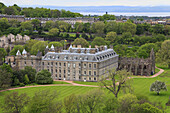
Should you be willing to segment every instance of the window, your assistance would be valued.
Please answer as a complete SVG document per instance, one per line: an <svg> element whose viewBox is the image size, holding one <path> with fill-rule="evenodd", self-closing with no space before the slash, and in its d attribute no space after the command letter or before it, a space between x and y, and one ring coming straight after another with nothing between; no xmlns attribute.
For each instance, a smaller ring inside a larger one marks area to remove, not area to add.
<svg viewBox="0 0 170 113"><path fill-rule="evenodd" d="M53 62L51 62L52 67L53 66Z"/></svg>
<svg viewBox="0 0 170 113"><path fill-rule="evenodd" d="M32 64L33 66L33 61Z"/></svg>
<svg viewBox="0 0 170 113"><path fill-rule="evenodd" d="M66 66L66 63L64 63L64 66Z"/></svg>
<svg viewBox="0 0 170 113"><path fill-rule="evenodd" d="M25 64L26 66L26 62L25 60Z"/></svg>
<svg viewBox="0 0 170 113"><path fill-rule="evenodd" d="M56 68L56 72L57 74L57 70Z"/></svg>
<svg viewBox="0 0 170 113"><path fill-rule="evenodd" d="M44 65L44 62L42 62L42 65Z"/></svg>
<svg viewBox="0 0 170 113"><path fill-rule="evenodd" d="M59 70L59 73L61 73L61 70Z"/></svg>
<svg viewBox="0 0 170 113"><path fill-rule="evenodd" d="M68 67L70 67L70 63L68 63Z"/></svg>
<svg viewBox="0 0 170 113"><path fill-rule="evenodd" d="M96 69L96 64L94 64L94 68Z"/></svg>
<svg viewBox="0 0 170 113"><path fill-rule="evenodd" d="M81 67L81 63L79 63L79 67Z"/></svg>
<svg viewBox="0 0 170 113"><path fill-rule="evenodd" d="M94 77L94 80L96 80L96 77Z"/></svg>
<svg viewBox="0 0 170 113"><path fill-rule="evenodd" d="M86 64L84 64L84 68L86 68Z"/></svg>
<svg viewBox="0 0 170 113"><path fill-rule="evenodd" d="M84 71L84 75L86 75L86 71Z"/></svg>
<svg viewBox="0 0 170 113"><path fill-rule="evenodd" d="M57 61L56 63L56 68L57 66Z"/></svg>
<svg viewBox="0 0 170 113"><path fill-rule="evenodd" d="M65 69L64 71L64 75L66 73Z"/></svg>
<svg viewBox="0 0 170 113"><path fill-rule="evenodd" d="M89 77L89 80L91 80L91 77Z"/></svg>
<svg viewBox="0 0 170 113"><path fill-rule="evenodd" d="M94 75L96 75L96 71L94 71Z"/></svg>
<svg viewBox="0 0 170 113"><path fill-rule="evenodd" d="M59 66L61 66L61 63L59 63Z"/></svg>
<svg viewBox="0 0 170 113"><path fill-rule="evenodd" d="M89 68L91 68L91 64L89 64Z"/></svg>
<svg viewBox="0 0 170 113"><path fill-rule="evenodd" d="M91 71L89 71L89 75L91 75Z"/></svg>
<svg viewBox="0 0 170 113"><path fill-rule="evenodd" d="M76 66L76 64L73 64L73 68L77 67Z"/></svg>
<svg viewBox="0 0 170 113"><path fill-rule="evenodd" d="M49 67L49 63L48 61L48 65Z"/></svg>

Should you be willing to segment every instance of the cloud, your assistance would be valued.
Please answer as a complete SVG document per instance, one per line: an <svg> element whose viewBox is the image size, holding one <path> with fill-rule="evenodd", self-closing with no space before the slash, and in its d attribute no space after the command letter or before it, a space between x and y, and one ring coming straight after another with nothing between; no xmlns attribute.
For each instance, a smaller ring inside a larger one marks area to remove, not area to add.
<svg viewBox="0 0 170 113"><path fill-rule="evenodd" d="M107 6L116 5L133 6L149 6L166 5L170 5L170 0L2 0L0 1L6 4L6 5L10 5L17 4L21 6L22 5L45 5L62 6Z"/></svg>

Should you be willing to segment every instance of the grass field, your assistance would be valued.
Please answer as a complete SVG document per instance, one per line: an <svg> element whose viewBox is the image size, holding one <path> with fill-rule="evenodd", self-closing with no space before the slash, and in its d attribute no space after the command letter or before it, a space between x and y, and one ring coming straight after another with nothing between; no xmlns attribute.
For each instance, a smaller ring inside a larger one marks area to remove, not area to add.
<svg viewBox="0 0 170 113"><path fill-rule="evenodd" d="M134 93L137 95L143 95L148 97L150 101L155 102L161 102L164 107L165 107L165 104L168 100L170 95L170 69L164 68L166 67L162 67L158 65L156 66L159 67L165 70L165 72L159 76L155 78L134 78L133 81ZM64 99L64 97L68 96L74 93L77 94L82 94L90 90L94 89L93 87L89 87L73 86L45 86L43 87L37 87L21 89L14 90L17 91L20 93L27 93L28 95L28 96L32 97L36 91L40 90L47 89L54 91L55 90L61 93L60 94L59 98L61 99ZM154 92L150 92L149 89L151 84L157 80L164 81L166 83L168 91L164 91L159 94L161 95L156 95L156 93ZM0 103L3 103L4 96L14 91L6 91L0 93ZM74 82L79 84L94 85L98 85L98 83L96 82L80 82L76 81ZM57 81L53 83L56 84L66 84L68 83ZM166 113L170 113L170 107L167 107ZM124 94L120 94L119 97L123 95ZM0 112L1 113L1 109Z"/></svg>
<svg viewBox="0 0 170 113"><path fill-rule="evenodd" d="M74 83L86 85L95 85L96 86L100 84L97 82L90 82L78 81L74 81Z"/></svg>

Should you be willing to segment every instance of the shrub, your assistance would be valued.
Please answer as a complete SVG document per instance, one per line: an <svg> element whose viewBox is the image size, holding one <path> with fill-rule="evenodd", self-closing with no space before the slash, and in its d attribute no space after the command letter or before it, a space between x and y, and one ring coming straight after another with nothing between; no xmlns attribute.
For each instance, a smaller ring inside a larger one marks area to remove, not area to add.
<svg viewBox="0 0 170 113"><path fill-rule="evenodd" d="M43 71L38 72L36 76L36 83L41 84L50 84L54 81L53 80L51 76L51 73L50 72L46 70L41 70Z"/></svg>

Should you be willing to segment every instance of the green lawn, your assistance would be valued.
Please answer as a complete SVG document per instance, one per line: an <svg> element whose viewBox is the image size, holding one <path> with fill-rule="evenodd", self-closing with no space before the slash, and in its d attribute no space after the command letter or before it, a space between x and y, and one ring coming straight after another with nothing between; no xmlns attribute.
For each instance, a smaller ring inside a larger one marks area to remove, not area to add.
<svg viewBox="0 0 170 113"><path fill-rule="evenodd" d="M62 81L53 81L52 85L53 84L71 84L63 81Z"/></svg>
<svg viewBox="0 0 170 113"><path fill-rule="evenodd" d="M86 85L95 85L96 86L100 84L97 82L90 82L78 81L74 81L74 83Z"/></svg>
<svg viewBox="0 0 170 113"><path fill-rule="evenodd" d="M148 97L150 101L155 102L161 102L164 107L166 105L164 104L168 101L170 94L170 69L164 68L166 67L162 67L158 65L157 66L165 70L165 72L159 76L155 78L134 78L133 81L134 93L137 95L143 95ZM42 87L37 87L21 89L14 90L17 91L20 93L27 93L28 95L28 96L32 97L36 91L44 89L48 89L53 91L55 90L59 92L60 92L60 94L59 98L62 99L65 97L74 93L77 94L82 94L90 90L94 89L93 87L89 87L73 86L46 86ZM166 83L168 91L164 91L159 94L161 95L156 95L156 93L154 92L150 92L149 89L151 84L157 80L164 81ZM96 82L82 82L76 81L74 82L79 84L94 85L98 85L98 83ZM0 102L3 102L4 96L7 94L14 91L5 91L7 92L1 92L0 95ZM68 84L62 81L55 81L54 84ZM167 107L167 113L170 113L170 107ZM120 94L119 97L124 95L122 94ZM0 112L1 113L1 109Z"/></svg>
<svg viewBox="0 0 170 113"><path fill-rule="evenodd" d="M75 94L83 94L88 91L94 89L93 87L89 87L73 86L45 86L43 87L34 87L30 88L18 89L14 90L14 91L18 91L20 93L26 93L29 95L27 96L33 97L34 93L39 90L47 90L54 91L58 91L60 95L59 94L59 99L61 99L61 100L70 95L74 93ZM10 94L8 93L14 92L12 91L6 91L4 92L0 92L0 103L3 103L4 99L3 101L5 95ZM2 113L1 108L0 109L0 113Z"/></svg>

